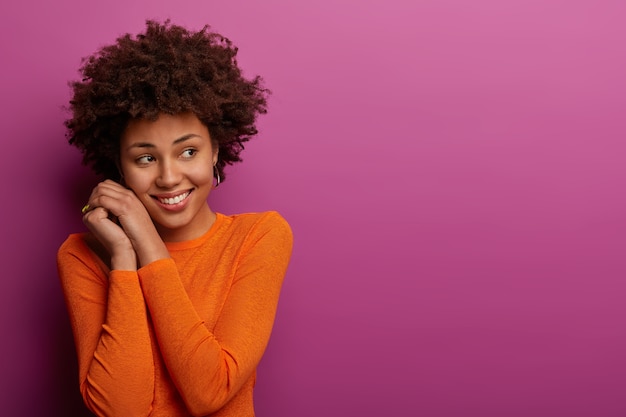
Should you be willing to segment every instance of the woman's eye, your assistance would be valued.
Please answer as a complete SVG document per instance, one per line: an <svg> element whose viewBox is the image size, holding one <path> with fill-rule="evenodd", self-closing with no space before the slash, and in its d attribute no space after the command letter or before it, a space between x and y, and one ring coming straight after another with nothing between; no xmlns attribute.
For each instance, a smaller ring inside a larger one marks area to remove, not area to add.
<svg viewBox="0 0 626 417"><path fill-rule="evenodd" d="M136 159L136 162L140 164L147 164L154 161L154 157L150 155L145 155Z"/></svg>
<svg viewBox="0 0 626 417"><path fill-rule="evenodd" d="M186 158L190 158L194 156L197 151L196 149L185 149L182 154L182 156Z"/></svg>

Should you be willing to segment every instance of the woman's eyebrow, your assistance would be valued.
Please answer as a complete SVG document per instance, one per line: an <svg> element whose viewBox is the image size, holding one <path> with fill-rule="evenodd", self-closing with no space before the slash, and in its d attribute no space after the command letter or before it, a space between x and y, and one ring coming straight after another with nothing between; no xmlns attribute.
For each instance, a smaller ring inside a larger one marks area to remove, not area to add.
<svg viewBox="0 0 626 417"><path fill-rule="evenodd" d="M153 148L157 147L152 143L148 142L135 142L128 146L126 150L129 150L133 148ZM193 133L189 133L178 138L171 143L175 145L186 141L192 138L197 137L201 137L201 136Z"/></svg>
<svg viewBox="0 0 626 417"><path fill-rule="evenodd" d="M172 143L174 144L178 144L195 137L201 137L200 135L192 133L189 133L177 139Z"/></svg>

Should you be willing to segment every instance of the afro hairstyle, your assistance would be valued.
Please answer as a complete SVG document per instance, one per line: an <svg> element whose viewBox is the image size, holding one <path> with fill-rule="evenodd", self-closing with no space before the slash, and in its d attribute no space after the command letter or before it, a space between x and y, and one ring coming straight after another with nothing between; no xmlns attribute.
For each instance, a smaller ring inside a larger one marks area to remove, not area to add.
<svg viewBox="0 0 626 417"><path fill-rule="evenodd" d="M209 30L209 25L195 32L173 24L168 20L163 23L147 20L145 32L134 36L126 34L118 38L114 44L103 47L91 56L83 59L80 69L82 80L69 83L73 93L69 108L72 117L65 121L69 143L81 151L84 163L96 173L112 180L120 180L119 163L119 142L130 119L156 120L160 114L177 114L192 112L209 130L211 137L219 146L216 176L225 179L224 165L241 161L240 153L249 139L258 133L255 125L258 114L266 114L269 90L265 89L260 75L250 79L244 78L236 60L237 49L228 38Z"/></svg>

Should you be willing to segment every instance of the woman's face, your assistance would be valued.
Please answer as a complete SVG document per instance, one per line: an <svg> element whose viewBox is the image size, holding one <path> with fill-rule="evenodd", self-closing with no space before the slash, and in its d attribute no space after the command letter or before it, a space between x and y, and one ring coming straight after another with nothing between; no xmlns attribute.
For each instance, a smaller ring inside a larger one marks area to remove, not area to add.
<svg viewBox="0 0 626 417"><path fill-rule="evenodd" d="M124 132L120 144L120 166L125 185L134 192L146 208L163 240L168 241L179 241L188 240L201 236L209 229L215 218L206 201L213 186L213 176L218 150L211 138L207 127L192 113L175 115L162 115L155 121L136 119L131 121Z"/></svg>

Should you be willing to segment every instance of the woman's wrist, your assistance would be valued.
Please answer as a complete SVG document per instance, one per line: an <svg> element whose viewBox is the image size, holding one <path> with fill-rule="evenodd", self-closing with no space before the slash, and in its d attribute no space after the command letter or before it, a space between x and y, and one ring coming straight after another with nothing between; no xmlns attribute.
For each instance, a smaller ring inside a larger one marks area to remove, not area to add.
<svg viewBox="0 0 626 417"><path fill-rule="evenodd" d="M149 247L144 246L137 251L138 263L140 267L144 266L161 259L166 259L171 257L164 243L160 239Z"/></svg>
<svg viewBox="0 0 626 417"><path fill-rule="evenodd" d="M132 248L128 249L111 254L111 270L116 270L137 271L137 256Z"/></svg>

